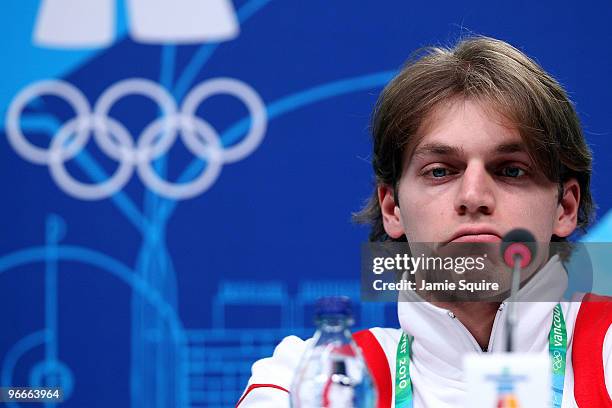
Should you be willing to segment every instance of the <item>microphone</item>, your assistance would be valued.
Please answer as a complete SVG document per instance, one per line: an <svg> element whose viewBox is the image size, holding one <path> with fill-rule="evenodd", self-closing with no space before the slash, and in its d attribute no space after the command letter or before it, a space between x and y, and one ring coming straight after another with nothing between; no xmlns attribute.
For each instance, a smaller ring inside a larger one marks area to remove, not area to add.
<svg viewBox="0 0 612 408"><path fill-rule="evenodd" d="M519 288L521 270L528 266L537 253L537 248L534 236L527 229L514 229L509 232L503 237L500 249L503 260L512 270L512 281L510 295L508 302L508 312L506 318L506 325L507 329L506 338L506 352L512 352L514 347L513 342L513 335L517 322L517 314L515 302L517 293Z"/></svg>
<svg viewBox="0 0 612 408"><path fill-rule="evenodd" d="M500 246L501 256L512 269L512 284L508 307L508 312L505 318L507 327L506 340L506 353L467 353L463 360L466 385L466 401L470 401L470 406L477 407L491 406L493 395L498 394L498 406L508 406L512 405L508 399L513 396L528 406L543 406L550 405L550 395L546 392L533 392L532 390L549 390L552 384L550 372L552 353L548 356L540 352L514 350L513 337L517 321L517 301L521 269L534 264L537 244L533 235L525 230L513 230L503 238ZM555 393L554 399L559 396Z"/></svg>

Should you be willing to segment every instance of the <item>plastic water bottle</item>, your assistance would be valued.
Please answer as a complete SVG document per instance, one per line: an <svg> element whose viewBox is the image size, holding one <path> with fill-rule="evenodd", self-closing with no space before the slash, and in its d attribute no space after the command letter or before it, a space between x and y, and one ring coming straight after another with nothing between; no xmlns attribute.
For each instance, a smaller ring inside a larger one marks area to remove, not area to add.
<svg viewBox="0 0 612 408"><path fill-rule="evenodd" d="M314 336L312 345L304 354L295 376L290 392L291 406L295 408L367 408L375 407L377 394L374 384L359 348L353 341L349 329L353 323L350 300L346 297L325 297L318 300L316 307L316 321L318 328Z"/></svg>

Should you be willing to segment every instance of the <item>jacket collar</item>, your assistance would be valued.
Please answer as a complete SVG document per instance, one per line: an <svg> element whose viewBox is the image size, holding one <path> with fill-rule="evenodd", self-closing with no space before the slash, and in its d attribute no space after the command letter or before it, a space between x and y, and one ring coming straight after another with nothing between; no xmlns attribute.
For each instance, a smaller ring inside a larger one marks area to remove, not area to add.
<svg viewBox="0 0 612 408"><path fill-rule="evenodd" d="M416 301L419 296L412 292L400 293L398 305L398 318L403 331L414 338L412 345L412 357L416 365L420 362L434 372L445 373L443 377L460 380L461 376L463 355L469 352L482 352L474 337L450 311L424 301ZM519 299L535 299L535 294L546 301L516 302L518 322L515 334L515 349L520 352L539 352L547 350L549 329L552 319L552 311L565 292L568 282L567 273L556 254L539 271L517 294ZM488 347L489 351L503 351L505 346L505 325L507 302L504 302L496 314Z"/></svg>

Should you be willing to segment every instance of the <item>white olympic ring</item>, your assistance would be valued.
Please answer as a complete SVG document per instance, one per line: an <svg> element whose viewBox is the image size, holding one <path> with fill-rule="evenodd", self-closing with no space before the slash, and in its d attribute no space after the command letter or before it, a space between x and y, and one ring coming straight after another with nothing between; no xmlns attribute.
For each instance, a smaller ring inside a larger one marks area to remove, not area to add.
<svg viewBox="0 0 612 408"><path fill-rule="evenodd" d="M110 134L106 128L106 120L113 104L118 100L126 96L133 95L140 95L149 97L157 103L162 109L165 116L173 116L176 112L176 104L172 96L163 88L156 83L150 80L139 78L131 78L116 83L105 91L99 98L94 108L94 114L95 120L100 121L101 126L93 129L101 129L94 132L94 136L101 149L107 154L117 160L120 160L120 153L117 149L117 145L109 138ZM163 137L170 142L167 147L174 141L174 134L169 137Z"/></svg>
<svg viewBox="0 0 612 408"><path fill-rule="evenodd" d="M170 183L160 178L151 166L150 156L139 157L137 170L141 178L153 191L171 198L178 199L190 198L208 189L214 182L220 173L223 162L221 145L217 133L209 123L197 117L190 118L180 117L175 117L169 122L173 133L176 128L181 128L185 145L200 158L206 159L207 163L205 170L193 180L187 183ZM158 133L163 130L167 122L163 117L152 123L143 133L138 142L140 152L145 150ZM196 138L194 133L201 135L209 145L204 145ZM187 129L195 124L195 129L189 129L192 136L188 136Z"/></svg>
<svg viewBox="0 0 612 408"><path fill-rule="evenodd" d="M60 80L40 81L25 88L15 97L8 110L6 122L6 131L9 142L18 154L34 163L48 165L52 177L61 189L74 197L86 200L97 200L111 196L126 186L136 167L139 176L145 185L159 195L174 199L187 199L201 194L215 182L220 173L223 164L235 162L251 154L259 145L263 139L267 125L266 107L258 94L248 84L232 78L217 78L205 81L196 86L185 98L180 111L170 93L153 81L141 78L131 78L118 82L104 91L94 106L93 113L85 96L75 86ZM74 109L76 116L64 123L53 137L48 149L35 146L26 139L20 127L22 112L31 100L45 94L53 95L65 99ZM218 134L210 123L195 115L203 100L218 94L228 94L242 101L251 115L250 128L244 138L237 143L224 148ZM190 152L206 162L204 170L190 182L175 183L162 179L153 169L151 162L168 152L177 138L177 133L181 133L181 140ZM91 133L102 152L120 164L110 179L90 184L75 180L67 171L64 163L76 157L87 144ZM151 98L159 107L163 115L147 125L136 141L121 123L109 116L112 107L119 99L131 95L139 95Z"/></svg>
<svg viewBox="0 0 612 408"><path fill-rule="evenodd" d="M87 142L88 139L87 126L86 122L90 115L90 108L86 98L77 88L63 81L55 80L47 80L32 84L21 91L13 100L7 112L6 129L8 140L12 146L21 156L30 161L37 164L49 164L50 160L48 150L41 148L29 143L21 131L20 125L21 113L27 105L28 101L41 95L49 94L64 98L73 108L78 118L82 119L79 125L78 133L72 143L72 148L67 149L61 157L67 160L75 156Z"/></svg>
<svg viewBox="0 0 612 408"><path fill-rule="evenodd" d="M250 87L244 83L228 78L218 78L203 82L194 88L186 97L181 109L184 114L190 116L195 116L198 106L207 98L215 94L226 93L234 96L243 101L249 111L251 118L251 128L242 142L227 149L224 149L224 162L233 162L241 160L252 152L260 143L264 135L267 121L266 112L262 102L257 93Z"/></svg>
<svg viewBox="0 0 612 408"><path fill-rule="evenodd" d="M117 121L110 119L108 123L108 128L120 142L124 146L128 147L121 150L122 159L119 162L119 166L115 174L105 181L98 184L86 184L78 181L71 177L64 166L64 161L61 156L61 146L66 140L75 130L77 120L73 119L65 123L51 142L50 153L50 173L57 184L63 187L65 191L73 196L86 200L95 200L104 198L112 195L124 187L131 177L133 170L133 161L132 145L133 143L128 131ZM89 121L89 125L95 129L101 123L98 121Z"/></svg>

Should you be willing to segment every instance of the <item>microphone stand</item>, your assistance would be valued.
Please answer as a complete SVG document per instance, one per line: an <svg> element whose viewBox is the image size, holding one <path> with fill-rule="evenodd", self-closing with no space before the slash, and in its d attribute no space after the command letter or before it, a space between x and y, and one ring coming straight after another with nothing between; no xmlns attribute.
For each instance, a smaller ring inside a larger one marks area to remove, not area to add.
<svg viewBox="0 0 612 408"><path fill-rule="evenodd" d="M517 322L516 296L519 288L522 256L516 253L513 257L514 263L512 273L511 291L508 303L508 312L506 318L506 325L507 329L506 336L506 352L510 353L514 350L513 337L514 332Z"/></svg>

